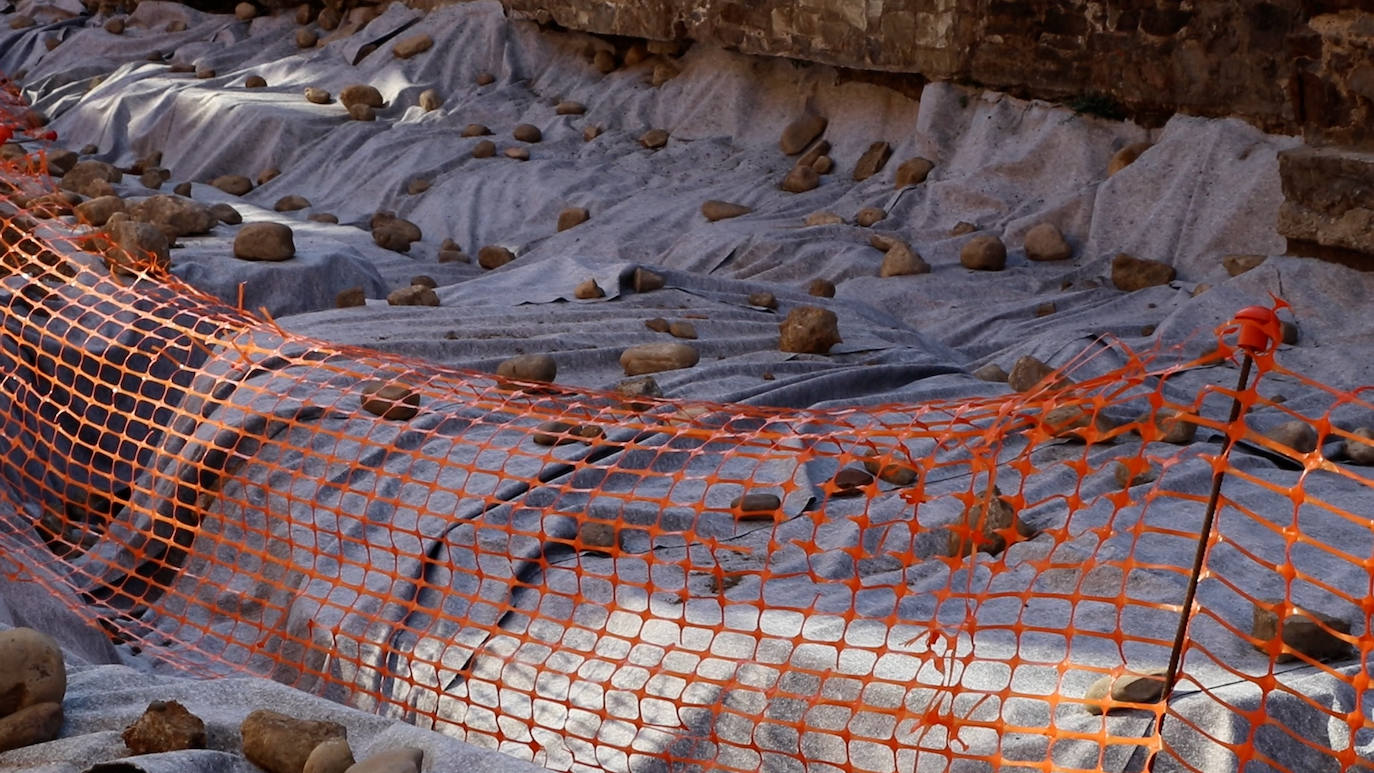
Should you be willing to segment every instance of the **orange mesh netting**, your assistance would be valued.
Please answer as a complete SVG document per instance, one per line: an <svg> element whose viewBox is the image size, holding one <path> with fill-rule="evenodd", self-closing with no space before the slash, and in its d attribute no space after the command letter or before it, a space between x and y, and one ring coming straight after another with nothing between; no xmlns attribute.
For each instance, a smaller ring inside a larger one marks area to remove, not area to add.
<svg viewBox="0 0 1374 773"><path fill-rule="evenodd" d="M35 152L6 162L0 291L0 519L0 566L73 599L75 611L154 659L198 675L251 672L561 770L793 770L1357 770L1371 746L1368 668L1374 551L1369 470L1323 456L1337 441L1362 442L1332 419L1337 410L1370 410L1366 394L1335 391L1284 368L1267 345L1255 352L1254 379L1235 392L1236 324L1219 330L1217 350L1198 360L1163 351L1139 356L1107 341L1027 395L813 412L669 401L510 381L308 340L207 296L51 215L64 211ZM1179 674L1168 708L1153 697L1162 680L1125 678L1166 668L1214 473L1225 476ZM1248 410L1305 422L1325 443L1297 451L1228 416L1233 396ZM1278 376L1326 396L1326 407L1303 413L1262 396L1255 385ZM5 121L19 131L24 108L12 98ZM1122 675L1105 696L1093 683Z"/></svg>

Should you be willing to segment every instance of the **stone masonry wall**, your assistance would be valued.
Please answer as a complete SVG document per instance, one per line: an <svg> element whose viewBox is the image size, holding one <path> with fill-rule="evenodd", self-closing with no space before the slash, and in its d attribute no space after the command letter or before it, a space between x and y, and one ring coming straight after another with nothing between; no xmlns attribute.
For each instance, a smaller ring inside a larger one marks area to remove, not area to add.
<svg viewBox="0 0 1374 773"><path fill-rule="evenodd" d="M1264 129L1350 145L1374 146L1374 16L1365 0L503 0L512 12L573 29L662 40L689 39L757 54L784 56L858 69L911 73L931 79L966 81L1029 96L1066 100L1099 110L1121 109L1146 121L1176 112L1243 117Z"/></svg>

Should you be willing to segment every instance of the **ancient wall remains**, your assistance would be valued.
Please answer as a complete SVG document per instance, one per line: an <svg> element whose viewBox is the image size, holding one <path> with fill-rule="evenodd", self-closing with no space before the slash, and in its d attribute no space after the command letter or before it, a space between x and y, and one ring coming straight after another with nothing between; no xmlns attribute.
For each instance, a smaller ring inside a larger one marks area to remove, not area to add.
<svg viewBox="0 0 1374 773"><path fill-rule="evenodd" d="M931 79L962 80L1030 96L1064 100L1107 113L1119 107L1146 120L1178 112L1240 116L1268 130L1351 143L1368 143L1374 136L1369 128L1374 96L1374 16L1355 0L1237 0L1230 2L1138 0L502 0L515 12L574 29L663 40L684 38L758 54L784 56L853 68L912 73Z"/></svg>

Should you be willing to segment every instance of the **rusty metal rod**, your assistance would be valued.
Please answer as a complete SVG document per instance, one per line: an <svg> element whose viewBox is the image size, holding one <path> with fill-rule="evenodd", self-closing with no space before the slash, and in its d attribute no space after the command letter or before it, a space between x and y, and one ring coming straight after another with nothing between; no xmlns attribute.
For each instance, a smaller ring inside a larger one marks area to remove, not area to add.
<svg viewBox="0 0 1374 773"><path fill-rule="evenodd" d="M1221 487L1225 476L1224 465L1214 472L1212 486L1195 552L1193 563L1180 614L1162 690L1161 701L1165 704L1165 708L1176 684L1197 588L1214 527ZM1241 417L1246 409L1239 395L1246 389L1253 362L1251 355L1247 350L1243 360L1228 423L1233 426ZM1234 445L1233 437L1228 433L1224 444L1221 456L1223 460L1227 459ZM1156 731L1162 742L1162 728L1167 712L1161 712ZM1147 771L1153 772L1157 754L1150 756Z"/></svg>

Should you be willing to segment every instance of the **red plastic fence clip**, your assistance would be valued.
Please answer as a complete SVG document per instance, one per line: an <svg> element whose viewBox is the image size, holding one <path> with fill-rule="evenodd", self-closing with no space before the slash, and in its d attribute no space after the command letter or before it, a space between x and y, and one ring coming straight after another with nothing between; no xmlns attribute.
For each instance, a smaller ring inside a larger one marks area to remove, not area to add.
<svg viewBox="0 0 1374 773"><path fill-rule="evenodd" d="M1279 321L1275 313L1270 309L1258 306L1251 306L1238 311L1233 321L1240 325L1237 345L1253 353L1266 352L1273 348L1274 344L1280 337Z"/></svg>

